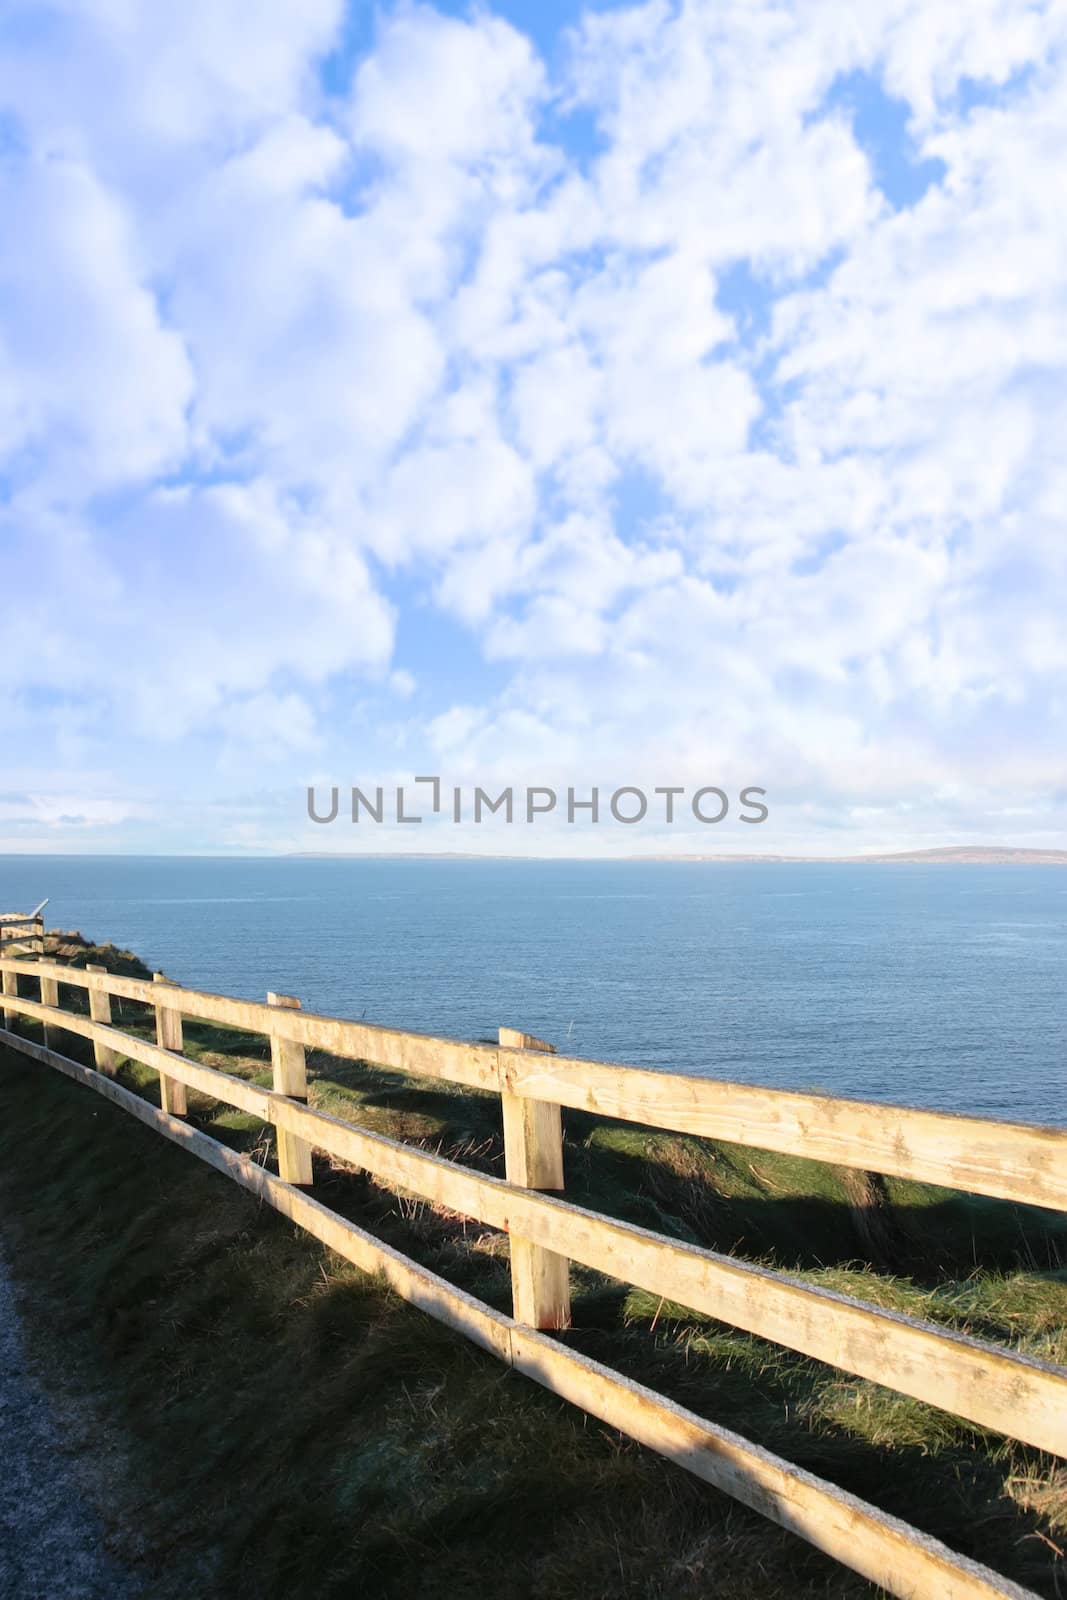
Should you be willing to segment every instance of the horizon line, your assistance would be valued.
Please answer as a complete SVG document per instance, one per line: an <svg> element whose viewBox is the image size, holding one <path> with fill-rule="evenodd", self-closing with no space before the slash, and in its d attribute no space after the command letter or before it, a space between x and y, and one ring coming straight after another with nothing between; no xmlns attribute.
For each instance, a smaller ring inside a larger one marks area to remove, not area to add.
<svg viewBox="0 0 1067 1600"><path fill-rule="evenodd" d="M505 861L592 863L686 862L690 863L759 865L790 864L841 865L909 863L974 864L1032 864L1067 865L1067 848L1056 846L975 845L967 844L892 850L870 850L831 856L785 853L665 852L567 855L479 851L394 850L328 851L279 850L266 852L210 850L195 850L166 852L9 850L0 852L0 860L37 858L51 860L93 859L310 861L424 860Z"/></svg>

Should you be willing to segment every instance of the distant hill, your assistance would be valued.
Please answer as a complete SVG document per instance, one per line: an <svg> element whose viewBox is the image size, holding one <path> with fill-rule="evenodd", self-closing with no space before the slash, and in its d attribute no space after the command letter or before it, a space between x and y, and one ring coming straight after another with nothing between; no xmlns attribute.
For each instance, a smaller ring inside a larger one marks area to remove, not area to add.
<svg viewBox="0 0 1067 1600"><path fill-rule="evenodd" d="M1062 850L997 846L990 847L954 846L914 851L838 858L843 860L877 862L971 864L1020 864L1067 865L1067 850Z"/></svg>
<svg viewBox="0 0 1067 1600"><path fill-rule="evenodd" d="M1040 849L1000 846L951 846L920 850L835 856L760 856L751 854L743 856L694 856L687 859L723 862L784 862L818 864L1003 864L1067 865L1067 850Z"/></svg>

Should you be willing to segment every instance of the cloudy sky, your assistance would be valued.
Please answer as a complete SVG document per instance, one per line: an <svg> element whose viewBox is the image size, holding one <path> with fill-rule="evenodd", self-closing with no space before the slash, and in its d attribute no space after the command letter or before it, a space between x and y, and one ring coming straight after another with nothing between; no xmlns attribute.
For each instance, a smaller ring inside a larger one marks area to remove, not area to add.
<svg viewBox="0 0 1067 1600"><path fill-rule="evenodd" d="M1060 0L699 1L585 8L555 0L480 7L248 0L5 0L0 28L0 649L0 850L233 850L411 847L565 851L862 849L967 842L1067 845L1067 207L1067 6ZM390 784L430 772L461 785L765 787L772 815L763 826L650 826L316 827L305 819L306 785Z"/></svg>

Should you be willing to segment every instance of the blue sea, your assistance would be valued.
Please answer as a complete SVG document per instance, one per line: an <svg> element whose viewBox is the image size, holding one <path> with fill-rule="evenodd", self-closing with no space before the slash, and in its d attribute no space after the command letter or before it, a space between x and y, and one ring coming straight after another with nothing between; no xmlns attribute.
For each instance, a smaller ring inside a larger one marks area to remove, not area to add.
<svg viewBox="0 0 1067 1600"><path fill-rule="evenodd" d="M1024 1120L1067 1124L1067 868L1034 866L752 864L415 859L263 859L0 856L0 910L30 910L47 895L46 922L135 949L149 965L188 986L259 999L270 989L299 995L306 1009L460 1038L492 1038L501 1024L532 1032L571 1054L675 1071Z"/></svg>

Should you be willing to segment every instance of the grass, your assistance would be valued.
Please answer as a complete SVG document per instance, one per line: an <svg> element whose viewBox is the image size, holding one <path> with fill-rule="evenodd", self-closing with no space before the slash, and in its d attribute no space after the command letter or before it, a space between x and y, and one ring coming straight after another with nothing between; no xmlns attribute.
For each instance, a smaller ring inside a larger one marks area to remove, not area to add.
<svg viewBox="0 0 1067 1600"><path fill-rule="evenodd" d="M5 1239L20 1281L38 1364L77 1431L110 1447L87 1462L119 1549L138 1562L151 1597L197 1594L247 1600L424 1596L694 1597L863 1596L870 1587L792 1538L507 1371L293 1229L248 1195L76 1085L8 1051L0 1061L0 1169ZM667 1233L797 1271L833 1289L1067 1362L1067 1225L1050 1214L887 1180L872 1193L864 1179L818 1164L571 1115L566 1116L568 1196ZM1053 1458L579 1268L574 1271L574 1345L903 1517L1051 1599L1066 1587L1067 1473ZM311 1103L491 1172L502 1166L496 1099L313 1055L309 1062ZM318 1197L494 1305L510 1307L505 1240L323 1160L316 1167ZM188 1054L260 1082L270 1081L264 1040L215 1026L186 1025ZM191 1119L219 1139L267 1155L269 1138L256 1120L190 1093ZM155 1074L130 1062L119 1070L126 1085L157 1101ZM148 1029L129 1004L121 1025Z"/></svg>

